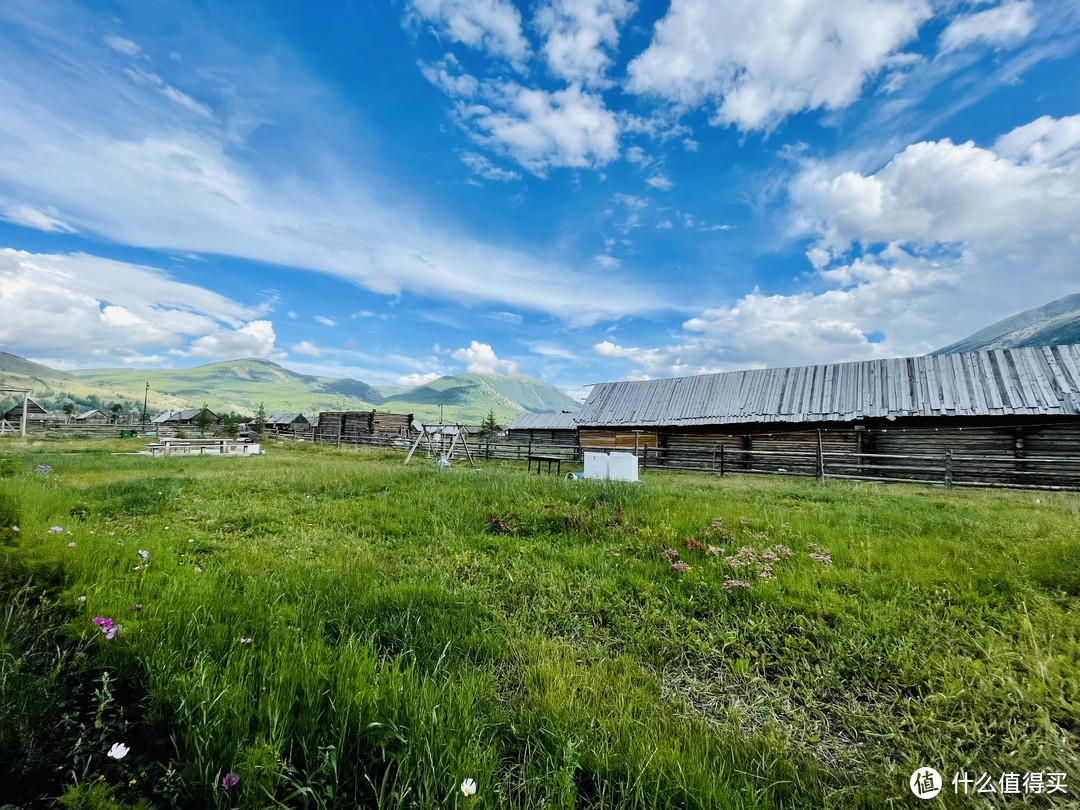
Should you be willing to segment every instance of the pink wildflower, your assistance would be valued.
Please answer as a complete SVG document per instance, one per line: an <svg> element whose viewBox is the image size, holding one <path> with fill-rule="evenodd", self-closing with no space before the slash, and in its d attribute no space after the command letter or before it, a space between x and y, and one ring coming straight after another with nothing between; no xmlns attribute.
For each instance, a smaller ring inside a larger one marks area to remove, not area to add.
<svg viewBox="0 0 1080 810"><path fill-rule="evenodd" d="M238 775L230 771L223 776L221 782L221 789L227 790L237 785L240 780Z"/></svg>
<svg viewBox="0 0 1080 810"><path fill-rule="evenodd" d="M684 562L679 561L672 564L671 569L674 573L679 574L685 573L687 571L691 570L691 566Z"/></svg>

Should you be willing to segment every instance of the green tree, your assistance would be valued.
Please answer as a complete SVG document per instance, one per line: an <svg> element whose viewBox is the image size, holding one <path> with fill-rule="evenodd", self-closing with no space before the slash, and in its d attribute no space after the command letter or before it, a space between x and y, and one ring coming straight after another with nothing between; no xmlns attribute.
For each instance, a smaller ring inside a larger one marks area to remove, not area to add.
<svg viewBox="0 0 1080 810"><path fill-rule="evenodd" d="M123 410L123 404L115 402L108 407L112 415L112 421L118 424L120 415Z"/></svg>
<svg viewBox="0 0 1080 810"><path fill-rule="evenodd" d="M234 438L238 435L239 425L243 420L238 413L231 411L222 417L223 429L226 436L230 438Z"/></svg>
<svg viewBox="0 0 1080 810"><path fill-rule="evenodd" d="M266 422L266 413L263 402L260 402L258 410L252 425L252 428L257 435L262 438L265 432Z"/></svg>
<svg viewBox="0 0 1080 810"><path fill-rule="evenodd" d="M68 402L63 405L62 410L69 418L75 413L76 407L74 403Z"/></svg>
<svg viewBox="0 0 1080 810"><path fill-rule="evenodd" d="M485 440L485 458L491 458L491 448L492 440L498 436L501 431L501 428L492 408L481 424L481 434Z"/></svg>
<svg viewBox="0 0 1080 810"><path fill-rule="evenodd" d="M204 403L200 411L195 420L195 425L199 430L200 437L204 437L206 429L211 423L212 420L210 414L207 403Z"/></svg>

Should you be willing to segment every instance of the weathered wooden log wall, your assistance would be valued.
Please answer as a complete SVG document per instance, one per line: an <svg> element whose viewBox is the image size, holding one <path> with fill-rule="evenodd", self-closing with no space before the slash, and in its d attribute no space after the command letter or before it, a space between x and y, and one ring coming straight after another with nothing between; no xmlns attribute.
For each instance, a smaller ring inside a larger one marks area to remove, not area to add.
<svg viewBox="0 0 1080 810"><path fill-rule="evenodd" d="M373 436L384 438L410 437L413 415L373 411L353 411L351 412L320 412L315 433L318 441L340 441L350 442Z"/></svg>
<svg viewBox="0 0 1080 810"><path fill-rule="evenodd" d="M632 449L636 446L640 448L647 446L654 448L658 447L660 442L658 431L643 430L636 434L631 430L608 430L592 428L580 428L579 433L580 445L584 448L609 448ZM635 445L635 435L637 439Z"/></svg>

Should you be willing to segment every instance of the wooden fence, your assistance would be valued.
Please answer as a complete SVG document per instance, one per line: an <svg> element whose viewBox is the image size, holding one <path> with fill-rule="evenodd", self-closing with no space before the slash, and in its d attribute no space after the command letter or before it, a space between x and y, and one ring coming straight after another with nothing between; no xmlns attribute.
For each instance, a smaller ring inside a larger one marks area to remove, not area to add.
<svg viewBox="0 0 1080 810"><path fill-rule="evenodd" d="M813 477L823 481L830 478L887 482L921 483L952 487L994 487L1063 490L1080 490L1080 456L1027 456L1018 458L1008 455L971 454L947 450L941 453L866 453L826 450L820 443L815 450L789 449L778 450L736 449L718 443L712 448L660 448L645 446L636 450L641 470L660 469L704 472L721 476L732 474L759 474ZM562 457L567 462L581 464L584 451L609 452L610 446L582 447L577 445L494 441L473 437L468 440L472 454L478 458L525 461L535 453ZM407 451L412 443L405 439L369 437L316 437L315 441L343 446L368 446ZM465 459L464 449L458 445L453 456L458 459ZM448 439L442 451L450 449Z"/></svg>

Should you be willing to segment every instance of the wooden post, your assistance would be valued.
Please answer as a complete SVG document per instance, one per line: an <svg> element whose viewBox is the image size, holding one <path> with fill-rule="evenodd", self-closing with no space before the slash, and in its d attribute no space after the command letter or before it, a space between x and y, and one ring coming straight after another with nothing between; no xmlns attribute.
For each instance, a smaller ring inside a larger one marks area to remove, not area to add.
<svg viewBox="0 0 1080 810"><path fill-rule="evenodd" d="M946 489L951 489L953 484L953 468L952 449L946 450L945 457L944 483Z"/></svg>
<svg viewBox="0 0 1080 810"><path fill-rule="evenodd" d="M819 429L816 436L817 472L817 479L820 483L824 483L825 479L825 468L823 455L823 451L821 430Z"/></svg>
<svg viewBox="0 0 1080 810"><path fill-rule="evenodd" d="M648 445L645 445L643 455L643 467L646 471L648 468L648 452L649 448Z"/></svg>
<svg viewBox="0 0 1080 810"><path fill-rule="evenodd" d="M23 408L20 423L20 435L25 438L27 434L27 416L29 396L29 391L24 391L24 395Z"/></svg>
<svg viewBox="0 0 1080 810"><path fill-rule="evenodd" d="M721 444L720 447L720 475L722 478L725 474L725 445Z"/></svg>

